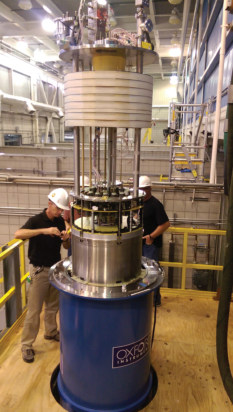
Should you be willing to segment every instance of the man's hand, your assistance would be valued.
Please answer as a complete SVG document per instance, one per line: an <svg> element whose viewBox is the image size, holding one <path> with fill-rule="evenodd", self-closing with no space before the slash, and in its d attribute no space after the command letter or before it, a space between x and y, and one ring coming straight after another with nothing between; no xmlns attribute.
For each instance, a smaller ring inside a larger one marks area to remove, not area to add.
<svg viewBox="0 0 233 412"><path fill-rule="evenodd" d="M69 240L70 236L68 232L67 234L67 231L63 230L65 231L62 231L60 236L61 236L62 241L64 242L68 240Z"/></svg>
<svg viewBox="0 0 233 412"><path fill-rule="evenodd" d="M145 236L141 239L145 239L146 242L144 242L148 245L152 245L154 240L154 239L151 238L150 235L147 235Z"/></svg>
<svg viewBox="0 0 233 412"><path fill-rule="evenodd" d="M61 231L56 227L52 227L44 229L44 233L42 234L53 236L57 236L61 237L61 233L63 232L59 232Z"/></svg>

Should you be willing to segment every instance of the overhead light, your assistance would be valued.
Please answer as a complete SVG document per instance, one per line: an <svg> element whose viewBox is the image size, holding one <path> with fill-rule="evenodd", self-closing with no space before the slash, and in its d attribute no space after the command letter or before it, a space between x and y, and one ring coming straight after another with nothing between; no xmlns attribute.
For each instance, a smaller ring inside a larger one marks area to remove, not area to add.
<svg viewBox="0 0 233 412"><path fill-rule="evenodd" d="M34 57L35 61L43 63L46 61L46 56L44 51L38 48L38 50L37 48L34 52Z"/></svg>
<svg viewBox="0 0 233 412"><path fill-rule="evenodd" d="M170 77L170 84L173 85L177 85L178 83L178 78L177 74L172 74Z"/></svg>
<svg viewBox="0 0 233 412"><path fill-rule="evenodd" d="M26 42L23 40L19 40L17 43L17 48L21 51L26 51L28 49L28 45L27 42Z"/></svg>
<svg viewBox="0 0 233 412"><path fill-rule="evenodd" d="M42 5L43 9L49 14L52 14L52 12L46 5Z"/></svg>
<svg viewBox="0 0 233 412"><path fill-rule="evenodd" d="M183 0L168 0L169 3L173 5L177 5L181 3Z"/></svg>
<svg viewBox="0 0 233 412"><path fill-rule="evenodd" d="M53 65L54 68L59 69L61 68L61 64L59 62L55 62Z"/></svg>
<svg viewBox="0 0 233 412"><path fill-rule="evenodd" d="M172 35L172 37L171 42L170 40L171 45L178 45L179 44L179 40L176 33Z"/></svg>
<svg viewBox="0 0 233 412"><path fill-rule="evenodd" d="M176 66L177 68L177 60L172 60L171 62L171 66L175 68Z"/></svg>
<svg viewBox="0 0 233 412"><path fill-rule="evenodd" d="M181 55L181 51L180 47L172 47L171 49L170 47L169 53L171 57L179 57Z"/></svg>
<svg viewBox="0 0 233 412"><path fill-rule="evenodd" d="M21 9L26 10L30 10L32 8L32 4L30 0L19 0L18 5Z"/></svg>
<svg viewBox="0 0 233 412"><path fill-rule="evenodd" d="M46 19L43 19L41 24L43 29L47 32L50 33L54 33L56 29L56 27L55 23L52 19L48 18L44 18Z"/></svg>
<svg viewBox="0 0 233 412"><path fill-rule="evenodd" d="M181 21L178 15L178 10L175 8L174 8L171 13L171 16L169 18L169 23L175 25L177 25L181 23Z"/></svg>
<svg viewBox="0 0 233 412"><path fill-rule="evenodd" d="M107 4L107 0L97 0L97 2L99 5L106 6Z"/></svg>

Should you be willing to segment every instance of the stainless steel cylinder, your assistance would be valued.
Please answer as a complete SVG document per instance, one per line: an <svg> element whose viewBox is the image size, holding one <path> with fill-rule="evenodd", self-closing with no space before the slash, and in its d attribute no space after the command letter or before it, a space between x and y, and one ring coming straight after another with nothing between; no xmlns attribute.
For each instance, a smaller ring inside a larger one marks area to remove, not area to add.
<svg viewBox="0 0 233 412"><path fill-rule="evenodd" d="M73 274L85 282L101 285L111 285L123 282L127 282L139 276L141 272L141 259L142 237L142 228L134 232L122 234L120 243L117 238L117 234L86 234L82 238L79 231L75 230L72 231L72 248L73 270Z"/></svg>

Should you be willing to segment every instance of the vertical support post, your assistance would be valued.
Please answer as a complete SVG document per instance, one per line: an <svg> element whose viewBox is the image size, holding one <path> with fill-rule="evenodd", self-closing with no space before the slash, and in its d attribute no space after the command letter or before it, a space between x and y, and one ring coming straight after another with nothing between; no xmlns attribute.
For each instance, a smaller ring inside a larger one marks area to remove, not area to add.
<svg viewBox="0 0 233 412"><path fill-rule="evenodd" d="M134 197L136 197L138 192L139 183L140 165L140 153L141 135L141 130L140 128L136 128L135 131L134 150Z"/></svg>
<svg viewBox="0 0 233 412"><path fill-rule="evenodd" d="M74 129L74 185L75 195L80 195L80 138L79 129L80 128L76 127Z"/></svg>
<svg viewBox="0 0 233 412"><path fill-rule="evenodd" d="M89 130L89 178L90 186L92 186L92 127L90 127Z"/></svg>
<svg viewBox="0 0 233 412"><path fill-rule="evenodd" d="M117 130L115 127L113 130L112 153L112 184L115 184L116 180L116 171L117 153Z"/></svg>
<svg viewBox="0 0 233 412"><path fill-rule="evenodd" d="M186 281L186 272L187 256L188 238L188 233L186 232L184 233L183 246L183 255L182 264L183 262L182 271L181 288L181 289L185 289Z"/></svg>
<svg viewBox="0 0 233 412"><path fill-rule="evenodd" d="M210 178L210 184L214 184L216 180L216 172L217 152L219 132L220 115L221 111L222 87L223 81L224 65L224 61L226 45L226 39L227 23L228 11L226 10L228 1L224 0L223 5L222 31L221 36L221 43L219 63L219 71L218 80L216 106L215 124L214 125L213 141L211 161Z"/></svg>
<svg viewBox="0 0 233 412"><path fill-rule="evenodd" d="M174 135L175 134L170 132L170 148L169 165L169 181L171 181L172 175L172 165L173 151ZM171 107L171 127L174 131L176 126L175 121L175 104L173 103L172 102Z"/></svg>
<svg viewBox="0 0 233 412"><path fill-rule="evenodd" d="M7 303L6 301L6 321L7 327L10 327L22 313L21 289L20 273L19 256L19 249L16 247L10 255L5 258L3 262L4 278L4 288L6 293L12 286L15 286L15 293ZM1 250L5 250L9 247L7 246Z"/></svg>
<svg viewBox="0 0 233 412"><path fill-rule="evenodd" d="M107 186L108 188L111 186L112 180L112 152L113 134L113 130L112 128L108 128L108 148L107 173Z"/></svg>
<svg viewBox="0 0 233 412"><path fill-rule="evenodd" d="M197 102L198 83L199 73L200 53L200 49L202 34L202 20L203 4L203 0L201 0L200 3L199 23L198 25L199 29L198 34L197 51L196 62L196 66L195 83L194 102L195 106ZM196 114L194 111L193 118L193 123L192 140L192 144L195 144L195 140L196 122Z"/></svg>
<svg viewBox="0 0 233 412"><path fill-rule="evenodd" d="M97 168L98 174L100 177L100 168L101 170L100 165L100 130L99 128L97 139Z"/></svg>
<svg viewBox="0 0 233 412"><path fill-rule="evenodd" d="M20 273L21 279L25 274L25 255L24 242L19 246L20 262ZM22 301L22 307L24 308L26 305L26 284L25 281L21 287Z"/></svg>
<svg viewBox="0 0 233 412"><path fill-rule="evenodd" d="M82 147L82 189L84 189L84 165L85 156L84 137L84 131L85 133L84 127L81 127L81 131Z"/></svg>
<svg viewBox="0 0 233 412"><path fill-rule="evenodd" d="M134 186L133 191L135 198L138 194L139 181L140 169L140 155L141 135L141 129L139 128L135 128L134 150ZM137 51L137 56L136 67L137 73L143 74L143 56L141 52L142 51ZM142 36L140 30L138 25L138 35ZM140 19L138 19L136 24L141 24ZM140 39L138 36L138 41L139 43ZM139 45L137 46L141 46L141 44Z"/></svg>
<svg viewBox="0 0 233 412"><path fill-rule="evenodd" d="M107 153L107 129L105 126L104 142L104 181L106 181L106 169Z"/></svg>

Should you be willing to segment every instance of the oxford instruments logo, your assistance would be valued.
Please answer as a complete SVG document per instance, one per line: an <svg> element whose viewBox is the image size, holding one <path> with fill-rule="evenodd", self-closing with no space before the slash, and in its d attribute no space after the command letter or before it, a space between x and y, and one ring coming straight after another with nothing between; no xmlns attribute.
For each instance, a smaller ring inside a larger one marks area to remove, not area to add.
<svg viewBox="0 0 233 412"><path fill-rule="evenodd" d="M131 365L132 364L137 362L148 354L150 349L150 334L149 334L138 341L137 341L127 345L112 348L112 368L117 368Z"/></svg>

